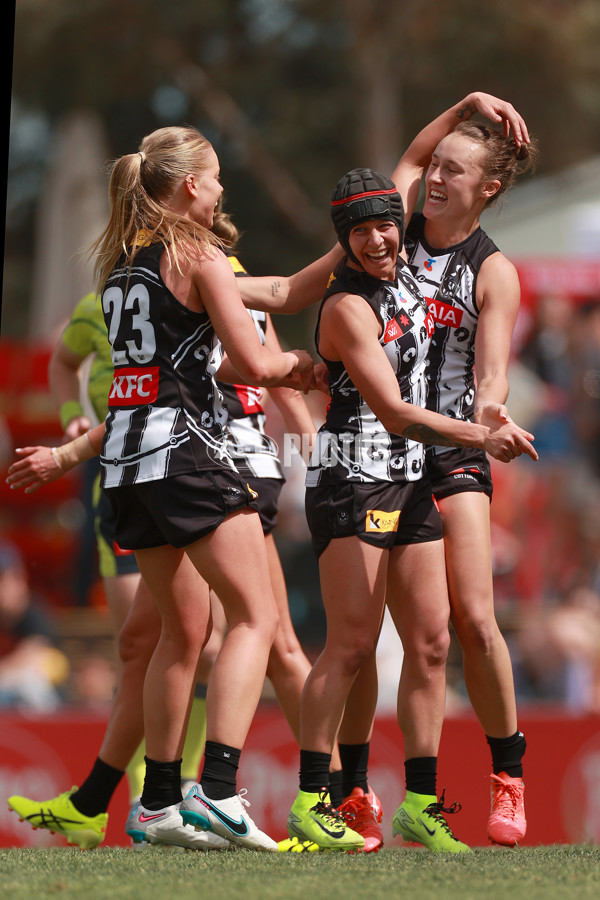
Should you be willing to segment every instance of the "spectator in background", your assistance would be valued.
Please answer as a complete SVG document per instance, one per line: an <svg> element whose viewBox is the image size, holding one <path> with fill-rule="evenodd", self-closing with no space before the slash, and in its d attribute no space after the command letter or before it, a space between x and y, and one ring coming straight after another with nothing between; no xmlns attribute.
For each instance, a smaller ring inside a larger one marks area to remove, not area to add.
<svg viewBox="0 0 600 900"><path fill-rule="evenodd" d="M581 452L594 478L600 478L600 297L596 300L583 306L576 317L574 329L573 370L573 397L575 433L581 447Z"/></svg>
<svg viewBox="0 0 600 900"><path fill-rule="evenodd" d="M554 386L568 392L571 381L570 373L571 369L569 332L573 314L571 301L568 297L558 294L549 294L539 298L535 312L535 322L530 334L521 351L521 358L546 384Z"/></svg>
<svg viewBox="0 0 600 900"><path fill-rule="evenodd" d="M68 664L65 657L55 646L51 621L41 599L31 591L23 558L15 545L6 541L0 541L0 707L16 707L39 711L50 711L56 708L61 700L58 687L65 679L68 673Z"/></svg>
<svg viewBox="0 0 600 900"><path fill-rule="evenodd" d="M12 437L4 416L0 413L0 469L4 469L12 459L13 454Z"/></svg>
<svg viewBox="0 0 600 900"><path fill-rule="evenodd" d="M573 362L571 340L573 317L573 307L569 298L560 294L550 294L540 297L536 308L531 332L519 354L522 364L539 378L541 383L541 404L535 421L530 424L536 436L536 446L540 455L547 463L556 461L557 456L561 458L572 455L574 451L571 400L573 373Z"/></svg>
<svg viewBox="0 0 600 900"><path fill-rule="evenodd" d="M598 589L600 565L600 357L600 297L582 304L567 295L554 293L539 296L530 333L511 366L511 415L535 433L541 461L535 471L527 465L509 468L491 466L499 488L493 511L495 522L520 542L520 548L510 580L511 596L521 605L554 609L558 598L566 597L576 582ZM561 687L535 677L532 681L525 679L524 696L528 699L550 697L557 702L562 699Z"/></svg>
<svg viewBox="0 0 600 900"><path fill-rule="evenodd" d="M574 714L600 713L600 594L588 586L575 586L559 599L551 609L539 609L525 615L512 649L515 661L515 676L518 694L524 699L563 704Z"/></svg>

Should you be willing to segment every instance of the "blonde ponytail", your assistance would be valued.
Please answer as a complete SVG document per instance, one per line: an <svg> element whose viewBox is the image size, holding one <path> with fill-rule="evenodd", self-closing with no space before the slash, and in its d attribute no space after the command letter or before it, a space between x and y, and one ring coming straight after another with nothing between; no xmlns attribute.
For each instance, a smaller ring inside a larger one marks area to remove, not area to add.
<svg viewBox="0 0 600 900"><path fill-rule="evenodd" d="M179 268L181 259L189 260L198 250L207 251L211 246L220 245L220 240L208 229L176 214L169 208L169 201L182 179L191 172L201 176L206 166L211 145L197 130L189 127L166 127L151 133L144 138L137 152L125 155L116 160L112 166L109 183L109 221L103 232L90 248L90 254L96 257L94 270L97 283L97 291L101 292L111 271L122 261L125 266L131 266L140 247L145 244L160 241L170 251L173 262Z"/></svg>

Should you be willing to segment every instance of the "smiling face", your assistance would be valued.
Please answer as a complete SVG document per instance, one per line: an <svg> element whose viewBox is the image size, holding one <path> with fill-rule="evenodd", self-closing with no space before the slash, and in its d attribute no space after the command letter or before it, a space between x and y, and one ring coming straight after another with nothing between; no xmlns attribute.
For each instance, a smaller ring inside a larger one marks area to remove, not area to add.
<svg viewBox="0 0 600 900"><path fill-rule="evenodd" d="M355 225L351 230L349 236L349 245L360 267L369 274L376 278L384 280L394 280L396 276L396 265L400 249L399 244L400 240L398 225L391 219L368 219Z"/></svg>
<svg viewBox="0 0 600 900"><path fill-rule="evenodd" d="M501 183L497 181L483 182L483 155L485 151L481 144L464 135L452 132L438 144L426 173L425 183L426 191L423 213L428 220L437 220L450 221L457 224L463 221L478 219L488 200L498 189Z"/></svg>

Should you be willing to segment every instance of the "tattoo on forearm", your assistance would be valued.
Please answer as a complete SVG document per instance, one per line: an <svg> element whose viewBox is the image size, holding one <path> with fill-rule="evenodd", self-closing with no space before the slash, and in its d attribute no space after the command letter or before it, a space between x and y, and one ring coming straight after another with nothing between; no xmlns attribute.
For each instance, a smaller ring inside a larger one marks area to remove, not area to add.
<svg viewBox="0 0 600 900"><path fill-rule="evenodd" d="M414 423L405 428L403 432L404 437L426 444L431 444L443 446L458 447L464 446L463 442L455 440L440 434L436 431L428 426L422 424Z"/></svg>
<svg viewBox="0 0 600 900"><path fill-rule="evenodd" d="M457 112L457 118L462 119L467 115L472 116L475 111L470 105L460 108Z"/></svg>

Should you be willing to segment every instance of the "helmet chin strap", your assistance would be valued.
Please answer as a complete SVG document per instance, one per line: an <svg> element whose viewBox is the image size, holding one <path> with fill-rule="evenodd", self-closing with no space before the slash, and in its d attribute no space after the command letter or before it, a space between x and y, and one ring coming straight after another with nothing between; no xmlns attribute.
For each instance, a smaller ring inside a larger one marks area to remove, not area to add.
<svg viewBox="0 0 600 900"><path fill-rule="evenodd" d="M340 241L341 245L345 251L348 258L357 265L359 266L362 271L365 271L364 268L358 259L354 254L350 248L349 242L344 241L344 244Z"/></svg>

